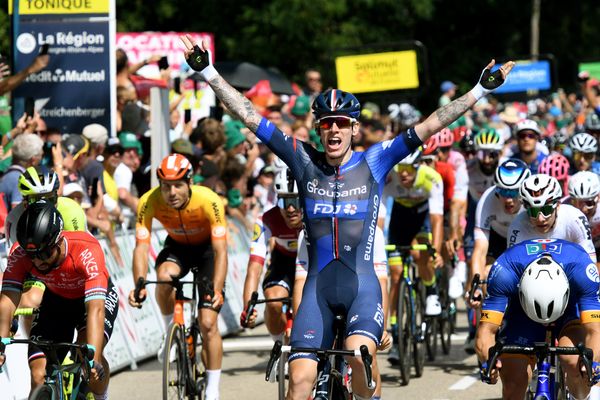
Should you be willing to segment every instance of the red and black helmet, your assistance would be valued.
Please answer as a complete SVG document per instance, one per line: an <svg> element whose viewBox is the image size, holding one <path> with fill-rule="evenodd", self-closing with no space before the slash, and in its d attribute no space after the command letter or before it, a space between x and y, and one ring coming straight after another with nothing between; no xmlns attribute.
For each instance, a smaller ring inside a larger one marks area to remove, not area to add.
<svg viewBox="0 0 600 400"><path fill-rule="evenodd" d="M188 180L191 178L193 170L190 161L184 156L180 154L171 154L163 159L160 165L157 169L157 176L159 180L169 181Z"/></svg>

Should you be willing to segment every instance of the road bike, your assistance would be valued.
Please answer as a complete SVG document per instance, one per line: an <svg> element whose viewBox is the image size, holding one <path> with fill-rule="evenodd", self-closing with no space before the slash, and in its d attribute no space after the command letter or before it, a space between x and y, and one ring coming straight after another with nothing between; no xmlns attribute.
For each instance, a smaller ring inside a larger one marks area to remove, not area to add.
<svg viewBox="0 0 600 400"><path fill-rule="evenodd" d="M482 380L487 383L491 383L490 375L492 368L501 354L509 354L532 355L537 358L537 373L535 389L529 388L526 395L526 399L545 400L551 400L566 399L570 398L567 392L564 381L564 377L557 355L579 355L582 363L585 367L589 383L592 379L592 367L593 353L591 349L587 348L581 343L574 347L562 347L554 346L555 338L549 331L546 338L552 338L542 342L537 342L529 346L506 345L499 341L489 349L488 361L486 365L490 366L486 372L482 375Z"/></svg>
<svg viewBox="0 0 600 400"><path fill-rule="evenodd" d="M439 296L442 309L442 313L438 319L438 331L440 335L440 341L443 354L448 355L451 349L451 338L456 329L457 307L456 300L449 296L449 288L450 270L454 271L459 258L455 256L450 259L450 265L436 270L436 279L438 283L439 291Z"/></svg>
<svg viewBox="0 0 600 400"><path fill-rule="evenodd" d="M353 350L343 350L346 327L345 317L340 314L336 314L334 322L334 328L336 332L333 349L321 349L287 346L283 346L280 340L276 341L271 351L270 357L267 366L265 380L269 381L272 369L276 361L280 358L282 353L309 353L316 354L318 358L317 371L317 381L315 386L313 400L351 400L351 386L348 377L348 366L344 357L360 357L365 367L365 376L369 389L375 389L375 383L372 378L372 357L369 353L367 346L362 344L359 349Z"/></svg>
<svg viewBox="0 0 600 400"><path fill-rule="evenodd" d="M256 305L264 303L279 302L283 303L282 311L286 317L286 334L284 335L285 345L289 344L289 338L287 334L291 330L293 321L293 316L291 304L291 297L286 297L266 299L258 299L258 292L254 291L251 295L250 300L246 309L246 327L248 324L249 319L253 312ZM286 382L287 378L286 374L287 354L288 353L282 352L278 362L277 370L278 392L278 396L279 400L285 400L287 392Z"/></svg>
<svg viewBox="0 0 600 400"><path fill-rule="evenodd" d="M197 285L201 284L205 287L212 299L213 294L212 287L205 276L202 280L196 280L196 272L193 271L194 280L190 281L183 281L173 276L173 281L147 281L140 277L136 283L134 294L136 301L140 302L139 293L147 284L162 284L171 285L175 290L175 303L173 320L167 328L163 353L163 374L162 378L163 394L163 400L174 399L202 399L206 383L205 369L201 359L201 350L202 343L200 327L198 321L198 310ZM191 298L184 296L184 287L187 283L193 285ZM189 311L185 312L186 304Z"/></svg>
<svg viewBox="0 0 600 400"><path fill-rule="evenodd" d="M411 251L427 251L433 257L435 250L428 244L401 246L391 244L384 247L389 252L388 261L390 267L396 266L402 269L402 276L399 282L397 306L397 333L393 343L398 349L401 385L407 385L410 380L411 363L415 365L415 377L421 377L423 373L425 356L424 344L427 335L436 335L437 329L436 324L427 324L431 320L425 317L425 289L421 279L417 277L417 267L412 258Z"/></svg>
<svg viewBox="0 0 600 400"><path fill-rule="evenodd" d="M86 395L88 382L94 362L95 349L92 345L72 343L57 343L46 340L40 340L5 338L0 338L0 354L4 352L6 345L19 344L27 344L36 346L42 350L46 357L46 372L44 383L35 389L31 395L29 400L84 400L88 398ZM61 364L58 354L58 350L66 350L71 352L71 358L74 362L67 365ZM70 376L74 379L69 381Z"/></svg>

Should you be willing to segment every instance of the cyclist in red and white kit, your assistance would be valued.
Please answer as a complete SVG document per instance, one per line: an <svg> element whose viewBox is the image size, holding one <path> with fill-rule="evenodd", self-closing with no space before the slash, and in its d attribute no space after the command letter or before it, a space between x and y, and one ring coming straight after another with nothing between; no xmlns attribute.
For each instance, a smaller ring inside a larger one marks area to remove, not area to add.
<svg viewBox="0 0 600 400"><path fill-rule="evenodd" d="M302 228L302 211L299 201L297 183L293 180L289 168L285 167L277 173L274 184L278 197L277 205L266 212L255 222L254 231L244 288L244 308L240 317L240 324L245 327L253 327L256 321L257 313L256 308L250 317L246 326L246 309L252 293L257 290L262 270L269 251L271 239L274 239L274 246L270 254L270 263L263 281L263 291L266 299L286 297L291 296L293 292L296 256L298 247L298 235ZM265 322L268 330L274 340L281 340L286 327L286 319L282 311L282 303L278 302L266 303L265 314Z"/></svg>
<svg viewBox="0 0 600 400"><path fill-rule="evenodd" d="M95 348L94 362L89 387L97 400L108 398L109 366L102 353L111 336L118 309L118 295L109 277L102 248L97 240L88 232L64 231L62 218L54 206L44 201L29 205L19 220L17 226L17 238L19 244L9 256L7 269L4 274L0 299L0 337L8 336L13 314L20 300L24 281L29 274L43 282L46 286L39 312L34 321L31 331L31 337L58 342L71 342L77 330L77 343L87 343ZM44 382L46 358L42 351L31 344L28 351L31 373L32 391ZM60 360L66 356L66 351L58 354ZM0 355L0 366L4 361L4 356Z"/></svg>

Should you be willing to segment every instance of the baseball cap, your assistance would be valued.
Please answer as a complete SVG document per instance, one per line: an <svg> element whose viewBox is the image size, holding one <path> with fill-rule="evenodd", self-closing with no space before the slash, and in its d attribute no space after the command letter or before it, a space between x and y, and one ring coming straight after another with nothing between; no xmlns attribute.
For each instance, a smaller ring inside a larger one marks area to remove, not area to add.
<svg viewBox="0 0 600 400"><path fill-rule="evenodd" d="M275 174L275 170L273 166L269 165L264 165L259 172L259 175L272 174L274 175Z"/></svg>
<svg viewBox="0 0 600 400"><path fill-rule="evenodd" d="M186 139L181 138L174 141L173 141L171 145L172 153L178 153L184 155L189 155L193 156L194 154L193 146L191 142L190 141Z"/></svg>
<svg viewBox="0 0 600 400"><path fill-rule="evenodd" d="M108 139L104 152L108 154L113 154L117 153L117 152L122 154L124 149L119 139L115 137L112 137Z"/></svg>
<svg viewBox="0 0 600 400"><path fill-rule="evenodd" d="M124 150L133 149L131 148L135 149L141 157L143 153L141 142L137 138L135 134L130 132L121 132L119 135L119 139Z"/></svg>
<svg viewBox="0 0 600 400"><path fill-rule="evenodd" d="M61 144L64 149L72 156L75 161L80 155L88 152L90 147L88 139L80 135L75 134L71 134L63 140Z"/></svg>
<svg viewBox="0 0 600 400"><path fill-rule="evenodd" d="M443 81L440 86L440 90L444 93L452 89L458 87L453 82L449 81Z"/></svg>
<svg viewBox="0 0 600 400"><path fill-rule="evenodd" d="M303 116L307 114L310 110L310 99L307 95L302 95L297 97L291 112L294 116Z"/></svg>
<svg viewBox="0 0 600 400"><path fill-rule="evenodd" d="M226 123L225 124L225 129L226 137L225 150L229 150L237 146L241 143L245 141L246 139L245 135L241 131L239 125L242 122L236 121L231 121Z"/></svg>
<svg viewBox="0 0 600 400"><path fill-rule="evenodd" d="M103 145L107 143L108 137L108 133L107 129L103 126L97 123L93 123L85 126L82 131L82 135L90 141L94 145Z"/></svg>
<svg viewBox="0 0 600 400"><path fill-rule="evenodd" d="M64 185L62 195L66 197L74 193L80 192L80 193L84 194L85 192L81 185L79 183L75 182L71 182Z"/></svg>

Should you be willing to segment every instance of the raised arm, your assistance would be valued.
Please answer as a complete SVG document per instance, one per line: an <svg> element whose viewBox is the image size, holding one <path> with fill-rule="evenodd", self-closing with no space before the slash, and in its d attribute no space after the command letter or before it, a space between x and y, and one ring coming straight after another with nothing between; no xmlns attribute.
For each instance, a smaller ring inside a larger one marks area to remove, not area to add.
<svg viewBox="0 0 600 400"><path fill-rule="evenodd" d="M253 132L256 133L262 117L254 107L252 103L223 79L212 65L212 55L204 42L196 44L190 35L185 35L180 37L186 48L185 53L186 59L191 68L199 72L226 107L231 112Z"/></svg>
<svg viewBox="0 0 600 400"><path fill-rule="evenodd" d="M504 64L496 71L492 73L491 69L495 64L495 60L492 59L490 63L484 69L477 84L471 91L448 104L438 109L433 113L423 122L415 126L415 130L420 139L424 142L431 136L454 121L463 114L481 98L499 87L504 83L507 76L516 63L509 61Z"/></svg>

